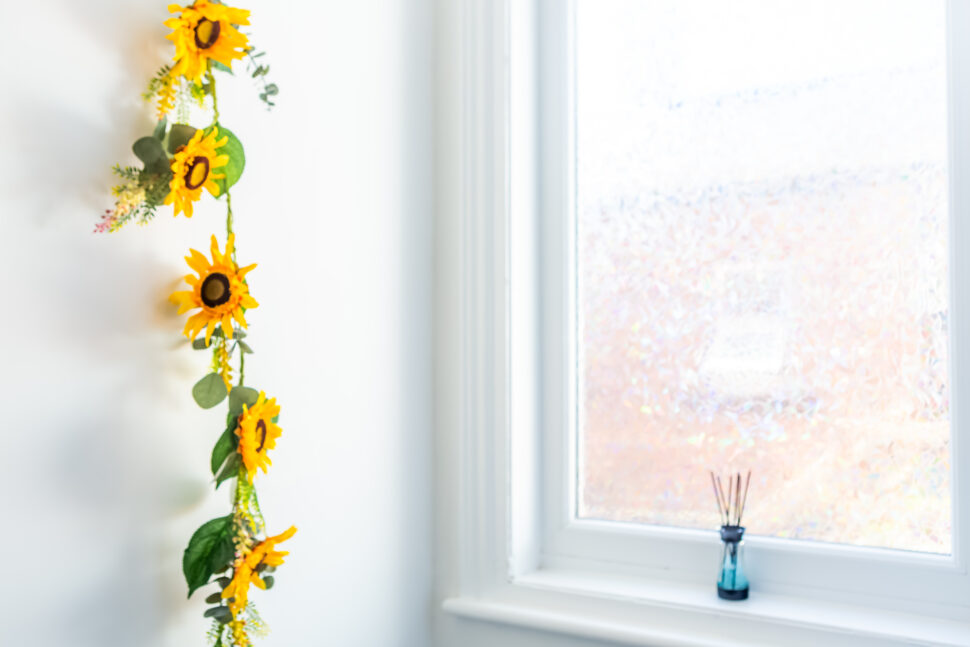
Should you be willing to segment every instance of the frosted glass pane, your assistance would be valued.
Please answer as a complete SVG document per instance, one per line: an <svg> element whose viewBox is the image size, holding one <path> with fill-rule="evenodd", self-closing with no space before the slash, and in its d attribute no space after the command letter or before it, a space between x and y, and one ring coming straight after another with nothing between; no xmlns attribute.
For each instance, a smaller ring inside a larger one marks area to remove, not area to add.
<svg viewBox="0 0 970 647"><path fill-rule="evenodd" d="M753 534L945 553L951 550L948 370L947 165L944 5L943 0L713 1L577 0L577 201L580 517L710 529L719 525L707 471L754 470L745 523Z"/></svg>

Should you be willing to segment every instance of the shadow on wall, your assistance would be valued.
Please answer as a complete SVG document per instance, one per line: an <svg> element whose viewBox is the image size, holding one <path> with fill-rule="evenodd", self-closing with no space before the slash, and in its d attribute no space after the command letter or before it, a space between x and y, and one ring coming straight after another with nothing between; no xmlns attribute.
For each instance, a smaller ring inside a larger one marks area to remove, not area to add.
<svg viewBox="0 0 970 647"><path fill-rule="evenodd" d="M6 95L10 139L8 143L18 163L11 166L7 175L12 198L33 201L33 217L43 226L66 214L65 206L74 204L70 197L81 198L88 211L71 210L71 216L87 218L105 208L105 188L111 184L110 166L127 155L131 141L152 126L141 95L147 81L166 58L163 19L168 15L164 7L155 3L127 3L111 0L77 3L64 0L5 9L18 12L4 24L45 25L45 43L58 43L44 57L30 41L32 28L15 32L5 57L11 61L24 58L22 52L30 52L31 66L11 67L15 76L24 76L10 84L18 89Z"/></svg>
<svg viewBox="0 0 970 647"><path fill-rule="evenodd" d="M0 151L0 254L5 284L0 336L5 373L0 390L7 417L4 452L0 453L0 485L7 494L0 551L17 556L4 567L9 586L0 595L0 643L12 645L98 647L172 644L172 619L183 613L184 585L179 568L184 539L191 530L185 511L196 508L209 491L204 472L194 478L180 455L197 454L183 415L185 376L198 374L197 359L172 352L176 316L163 299L174 287L172 265L156 259L180 258L184 242L169 241L163 227L157 236L95 236L91 232L99 214L110 205L111 165L128 158L130 142L152 125L151 113L140 98L145 82L165 60L165 5L153 2L40 0L29 3L2 3L0 23L11 27L0 44L6 90L0 111L6 125L6 144Z"/></svg>

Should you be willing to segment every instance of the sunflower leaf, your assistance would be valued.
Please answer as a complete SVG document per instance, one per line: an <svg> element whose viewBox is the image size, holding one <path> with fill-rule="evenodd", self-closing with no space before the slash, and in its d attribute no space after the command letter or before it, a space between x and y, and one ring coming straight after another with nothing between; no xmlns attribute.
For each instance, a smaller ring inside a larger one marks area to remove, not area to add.
<svg viewBox="0 0 970 647"><path fill-rule="evenodd" d="M217 441L213 449L210 462L213 475L217 475L219 469L225 461L228 456L235 450L237 445L235 432L235 418L230 418L229 426L227 428Z"/></svg>
<svg viewBox="0 0 970 647"><path fill-rule="evenodd" d="M232 540L232 515L228 515L207 522L195 531L183 555L183 570L189 590L188 597L196 590L207 584L215 569L213 565L220 566L223 561L232 559L234 548Z"/></svg>
<svg viewBox="0 0 970 647"><path fill-rule="evenodd" d="M198 130L186 124L173 124L169 133L168 152L173 155L179 148L187 144L192 138Z"/></svg>
<svg viewBox="0 0 970 647"><path fill-rule="evenodd" d="M238 475L240 465L241 465L240 455L237 453L231 453L222 470L215 478L216 489L225 481L235 477Z"/></svg>
<svg viewBox="0 0 970 647"><path fill-rule="evenodd" d="M197 382L193 387L192 392L193 397L199 406L205 409L211 408L217 405L225 399L227 395L225 383L219 375L215 373L210 373Z"/></svg>
<svg viewBox="0 0 970 647"><path fill-rule="evenodd" d="M240 140L236 137L234 133L220 124L217 124L220 139L224 136L228 138L227 143L217 149L217 154L230 156L227 165L216 169L218 173L224 174L225 178L214 180L220 190L219 196L221 196L238 181L242 174L245 166L245 152Z"/></svg>
<svg viewBox="0 0 970 647"><path fill-rule="evenodd" d="M167 116L163 116L157 123L154 129L153 133L153 137L156 138L159 142L163 141L165 136L167 125Z"/></svg>
<svg viewBox="0 0 970 647"><path fill-rule="evenodd" d="M248 407L253 406L258 399L259 393L257 390L250 387L238 386L232 389L229 396L229 414L233 416L238 417L243 411L243 403Z"/></svg>
<svg viewBox="0 0 970 647"><path fill-rule="evenodd" d="M161 142L153 136L149 137L143 137L139 139L133 144L132 149L135 155L148 167L165 156Z"/></svg>

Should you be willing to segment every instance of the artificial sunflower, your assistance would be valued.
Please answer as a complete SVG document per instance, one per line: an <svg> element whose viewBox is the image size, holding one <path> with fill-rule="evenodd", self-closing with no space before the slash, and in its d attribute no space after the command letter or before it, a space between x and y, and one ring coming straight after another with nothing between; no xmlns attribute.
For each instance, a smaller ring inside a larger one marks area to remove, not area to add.
<svg viewBox="0 0 970 647"><path fill-rule="evenodd" d="M170 182L170 191L163 204L174 204L174 216L183 211L188 218L193 216L193 203L200 198L202 188L206 188L214 197L220 195L220 189L214 180L223 179L226 175L213 172L217 168L226 166L230 159L228 155L221 155L215 150L228 142L228 136L218 140L218 127L214 127L207 136L200 128L185 145L177 150L171 162L172 178Z"/></svg>
<svg viewBox="0 0 970 647"><path fill-rule="evenodd" d="M253 481L257 468L261 468L265 474L268 466L272 464L267 454L268 450L275 448L275 440L281 436L282 432L281 428L274 423L274 419L280 414L280 409L274 398L266 400L265 393L261 391L255 404L247 408L245 404L236 429L236 433L239 438L238 450L248 474L249 483Z"/></svg>
<svg viewBox="0 0 970 647"><path fill-rule="evenodd" d="M275 567L283 564L288 551L275 551L276 545L292 537L297 531L295 526L291 526L288 530L279 535L268 538L253 548L251 552L238 560L235 566L232 580L225 588L220 596L224 599L231 599L229 606L234 618L245 608L248 601L248 591L251 584L265 590L266 584L260 576L261 566Z"/></svg>
<svg viewBox="0 0 970 647"><path fill-rule="evenodd" d="M184 279L193 289L185 291L176 291L170 295L169 300L179 306L178 314L182 314L194 308L202 309L188 318L183 333L192 340L205 328L205 339L208 344L217 324L221 326L224 335L228 340L233 338L232 319L236 320L243 328L248 328L244 315L244 308L256 308L258 304L249 294L248 286L244 281L244 276L256 266L255 263L240 269L232 258L234 243L234 235L230 234L227 240L225 253L221 253L215 235L211 239L212 262L195 249L190 249L190 256L185 257L186 262L198 275L187 274Z"/></svg>
<svg viewBox="0 0 970 647"><path fill-rule="evenodd" d="M172 70L173 75L181 75L192 81L200 81L203 74L208 68L208 60L212 59L231 68L233 60L242 59L249 46L247 37L238 31L237 25L249 25L249 11L235 8L205 0L198 0L191 5L185 7L175 4L169 5L169 12L180 16L168 19L164 24L174 31L166 37L175 44L175 64Z"/></svg>

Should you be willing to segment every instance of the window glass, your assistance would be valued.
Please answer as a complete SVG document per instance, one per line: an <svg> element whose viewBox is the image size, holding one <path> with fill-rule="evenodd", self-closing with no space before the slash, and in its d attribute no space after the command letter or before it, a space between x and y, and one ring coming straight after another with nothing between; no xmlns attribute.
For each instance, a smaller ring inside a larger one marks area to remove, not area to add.
<svg viewBox="0 0 970 647"><path fill-rule="evenodd" d="M710 529L719 523L707 470L754 472L744 523L754 534L943 553L951 551L950 435L948 379L948 184L944 1L940 0L668 0L577 0L577 236L579 517Z"/></svg>

